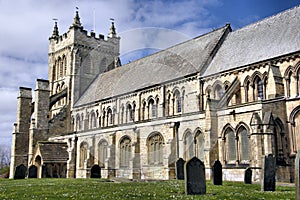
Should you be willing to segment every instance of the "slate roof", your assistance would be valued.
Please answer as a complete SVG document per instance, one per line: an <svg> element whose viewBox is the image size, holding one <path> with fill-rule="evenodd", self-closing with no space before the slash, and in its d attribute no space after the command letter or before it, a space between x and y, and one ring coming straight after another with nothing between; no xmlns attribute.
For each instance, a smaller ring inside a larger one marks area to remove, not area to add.
<svg viewBox="0 0 300 200"><path fill-rule="evenodd" d="M51 162L67 162L68 158L67 145L67 143L61 142L38 142L38 147L40 151L41 155L42 158L44 163Z"/></svg>
<svg viewBox="0 0 300 200"><path fill-rule="evenodd" d="M130 63L99 75L93 82L76 103L75 107L97 101L103 99L135 91L140 89L158 84L188 75L197 72L207 65L207 63L224 34L231 30L229 24L223 27L201 36L195 38L167 49Z"/></svg>
<svg viewBox="0 0 300 200"><path fill-rule="evenodd" d="M253 63L266 60L298 51L300 50L300 6L298 6L250 25L232 32L228 34L228 35L224 42L207 69L203 75L205 76L214 74L221 71L233 69L237 67L246 66Z"/></svg>
<svg viewBox="0 0 300 200"><path fill-rule="evenodd" d="M229 25L175 46L130 63L123 66L99 75L92 83L80 98L75 104L76 107L112 97L136 91L146 87L158 85L168 81L174 80L194 73L200 72L202 77L208 76L220 72L233 69L273 58L295 52L300 50L300 6L291 9L232 32L226 34L230 27ZM221 40L226 35L225 41Z"/></svg>

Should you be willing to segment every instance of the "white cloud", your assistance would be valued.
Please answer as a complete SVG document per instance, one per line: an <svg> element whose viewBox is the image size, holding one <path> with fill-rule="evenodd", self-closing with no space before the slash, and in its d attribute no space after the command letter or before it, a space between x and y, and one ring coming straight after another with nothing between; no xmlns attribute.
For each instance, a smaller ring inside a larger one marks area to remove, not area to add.
<svg viewBox="0 0 300 200"><path fill-rule="evenodd" d="M212 30L212 23L217 24L223 24L223 22L216 22L216 13L211 13L209 8L222 6L222 0L203 0L199 1L189 0L182 1L176 0L172 1L156 0L150 1L128 0L88 0L84 1L80 0L68 0L64 1L58 0L16 0L12 1L6 0L0 0L0 21L1 27L0 36L0 95L2 95L2 102L0 102L0 112L8 115L0 118L0 145L2 143L1 138L9 138L11 134L14 121L15 121L16 101L16 95L19 86L31 87L35 87L35 79L40 78L47 79L48 45L48 39L51 35L53 30L53 23L52 18L58 18L59 30L60 34L67 32L73 21L76 6L78 6L82 24L86 30L91 31L96 26L95 33L107 35L110 25L109 19L114 17L117 31L121 36L121 54L127 54L144 48L159 49L163 49L186 39L197 36ZM94 15L96 23L94 25Z"/></svg>

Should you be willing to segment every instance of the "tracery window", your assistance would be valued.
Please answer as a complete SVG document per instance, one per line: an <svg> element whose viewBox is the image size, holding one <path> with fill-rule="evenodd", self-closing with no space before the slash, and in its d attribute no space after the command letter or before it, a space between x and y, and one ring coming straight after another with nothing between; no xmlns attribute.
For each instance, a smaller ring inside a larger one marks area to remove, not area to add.
<svg viewBox="0 0 300 200"><path fill-rule="evenodd" d="M129 167L129 165L131 157L131 141L129 137L125 137L121 140L120 145L120 167Z"/></svg>
<svg viewBox="0 0 300 200"><path fill-rule="evenodd" d="M194 157L195 153L194 155L194 139L192 133L188 131L189 132L186 132L184 140L185 157L185 160L189 160L190 158Z"/></svg>
<svg viewBox="0 0 300 200"><path fill-rule="evenodd" d="M239 160L242 161L246 161L250 160L250 147L248 135L247 131L245 127L241 126L238 130L238 142Z"/></svg>
<svg viewBox="0 0 300 200"><path fill-rule="evenodd" d="M236 141L235 137L234 132L231 128L227 128L225 132L225 136L224 140L225 144L225 157L226 161L231 162L229 161L235 162L236 160Z"/></svg>
<svg viewBox="0 0 300 200"><path fill-rule="evenodd" d="M196 151L196 155L200 160L204 160L204 137L203 133L202 133L198 130L196 133L195 139Z"/></svg>
<svg viewBox="0 0 300 200"><path fill-rule="evenodd" d="M82 144L81 142L80 149L80 154L79 167L82 168L84 167L84 163L87 161L88 151L88 147L87 143L83 142Z"/></svg>
<svg viewBox="0 0 300 200"><path fill-rule="evenodd" d="M105 161L107 158L108 144L106 140L101 140L98 145L98 158L99 166L104 167L105 167Z"/></svg>
<svg viewBox="0 0 300 200"><path fill-rule="evenodd" d="M162 134L157 133L149 138L148 139L148 163L151 165L162 164L163 162L163 139L161 135Z"/></svg>

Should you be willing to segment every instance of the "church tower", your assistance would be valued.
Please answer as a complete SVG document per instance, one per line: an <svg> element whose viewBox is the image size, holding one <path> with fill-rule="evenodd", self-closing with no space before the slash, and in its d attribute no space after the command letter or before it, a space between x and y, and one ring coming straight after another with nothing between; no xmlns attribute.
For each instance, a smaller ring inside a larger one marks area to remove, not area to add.
<svg viewBox="0 0 300 200"><path fill-rule="evenodd" d="M119 55L119 49L120 39L117 35L113 21L109 33L106 40L102 34L96 36L95 32L88 33L83 27L81 23L78 11L77 10L72 24L67 33L60 35L59 34L57 22L55 22L52 36L49 39L49 58L48 75L50 87L50 119L56 120L55 118L63 116L66 118L70 119L70 115L68 115L72 110L72 107L98 74L102 73L120 66ZM59 128L53 129L53 134L63 134ZM63 129L66 133L73 131L71 126ZM69 121L65 125L69 126ZM65 117L65 113L69 113Z"/></svg>

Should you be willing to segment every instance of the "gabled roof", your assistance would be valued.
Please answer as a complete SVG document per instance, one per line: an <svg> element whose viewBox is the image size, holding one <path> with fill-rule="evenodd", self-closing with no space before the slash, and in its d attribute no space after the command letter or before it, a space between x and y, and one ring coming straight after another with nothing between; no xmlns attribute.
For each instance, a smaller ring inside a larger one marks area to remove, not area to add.
<svg viewBox="0 0 300 200"><path fill-rule="evenodd" d="M300 7L298 6L291 9L242 28L230 33L225 40L206 71L203 75L208 76L219 72L244 66L273 58L295 52L300 51Z"/></svg>
<svg viewBox="0 0 300 200"><path fill-rule="evenodd" d="M108 98L136 91L146 87L152 86L189 75L197 72L207 67L208 63L212 58L216 50L223 38L231 29L229 25L223 27L206 34L190 40L154 54L130 63L123 66L101 74L97 77L76 103L75 107Z"/></svg>
<svg viewBox="0 0 300 200"><path fill-rule="evenodd" d="M67 162L68 158L68 154L67 149L68 148L67 143L61 142L38 142L38 148L44 163L51 162L55 163L56 162Z"/></svg>

